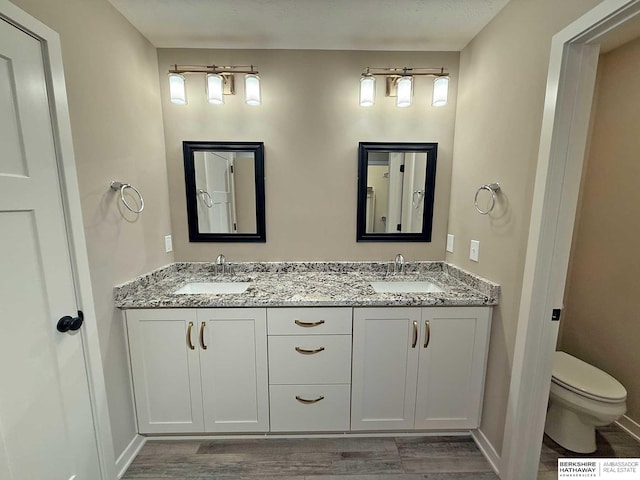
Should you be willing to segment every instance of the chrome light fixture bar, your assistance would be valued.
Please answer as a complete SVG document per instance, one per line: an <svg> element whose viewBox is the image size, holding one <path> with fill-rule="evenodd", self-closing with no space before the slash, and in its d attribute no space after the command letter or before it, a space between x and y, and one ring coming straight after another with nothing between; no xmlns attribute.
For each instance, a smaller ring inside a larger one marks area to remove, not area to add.
<svg viewBox="0 0 640 480"><path fill-rule="evenodd" d="M439 68L393 67L366 67L361 75L359 105L366 107L374 106L375 100L375 76L382 76L386 78L386 97L396 97L396 107L407 107L412 104L413 92L413 77L420 76L426 76L435 77L431 104L436 107L447 105L448 95L449 74L444 67Z"/></svg>
<svg viewBox="0 0 640 480"><path fill-rule="evenodd" d="M171 102L180 105L187 105L185 75L197 74L204 75L206 80L206 94L208 102L212 104L224 104L224 95L235 95L235 74L245 74L245 101L248 105L255 106L261 104L260 79L257 68L253 65L224 66L212 65L208 66L196 65L182 65L174 64L168 73Z"/></svg>

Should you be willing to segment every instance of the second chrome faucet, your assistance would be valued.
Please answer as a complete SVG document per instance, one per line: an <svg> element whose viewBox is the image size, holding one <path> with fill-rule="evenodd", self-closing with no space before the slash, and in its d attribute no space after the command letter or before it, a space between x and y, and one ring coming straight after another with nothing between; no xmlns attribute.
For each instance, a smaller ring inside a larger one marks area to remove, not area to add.
<svg viewBox="0 0 640 480"><path fill-rule="evenodd" d="M396 274L404 274L405 272L405 262L404 257L402 254L398 253L395 257L394 262L394 266L393 273Z"/></svg>

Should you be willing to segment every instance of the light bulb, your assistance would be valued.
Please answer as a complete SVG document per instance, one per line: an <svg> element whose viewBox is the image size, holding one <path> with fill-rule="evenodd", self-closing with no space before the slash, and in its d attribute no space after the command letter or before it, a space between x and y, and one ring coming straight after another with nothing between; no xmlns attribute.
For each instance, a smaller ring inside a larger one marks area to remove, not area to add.
<svg viewBox="0 0 640 480"><path fill-rule="evenodd" d="M375 77L372 75L366 75L361 77L360 84L360 90L359 105L365 107L369 107L374 105L375 97Z"/></svg>
<svg viewBox="0 0 640 480"><path fill-rule="evenodd" d="M256 74L246 74L245 77L245 101L248 105L255 106L261 105L260 77Z"/></svg>
<svg viewBox="0 0 640 480"><path fill-rule="evenodd" d="M448 92L449 76L440 76L435 78L433 86L432 106L437 107L446 106L448 97Z"/></svg>
<svg viewBox="0 0 640 480"><path fill-rule="evenodd" d="M402 76L397 81L397 90L396 107L407 107L411 105L412 101L412 83L413 77L409 76Z"/></svg>
<svg viewBox="0 0 640 480"><path fill-rule="evenodd" d="M211 73L207 75L207 99L210 104L215 104L219 105L224 103L224 97L223 93L224 79L220 74Z"/></svg>
<svg viewBox="0 0 640 480"><path fill-rule="evenodd" d="M169 79L170 99L172 103L180 105L187 105L185 83L185 78L183 75L176 73L169 73L168 77Z"/></svg>

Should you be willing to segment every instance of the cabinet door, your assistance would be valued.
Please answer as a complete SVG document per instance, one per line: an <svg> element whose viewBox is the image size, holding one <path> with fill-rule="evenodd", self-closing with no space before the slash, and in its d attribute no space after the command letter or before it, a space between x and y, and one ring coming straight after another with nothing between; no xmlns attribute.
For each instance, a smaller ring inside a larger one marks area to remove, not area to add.
<svg viewBox="0 0 640 480"><path fill-rule="evenodd" d="M139 433L177 433L200 432L204 430L198 351L196 345L196 314L194 309L143 309L126 311L127 330L129 340L132 374ZM190 330L191 338L187 338ZM195 349L190 348L190 342Z"/></svg>
<svg viewBox="0 0 640 480"><path fill-rule="evenodd" d="M478 428L482 404L485 368L489 333L490 307L430 307L422 309L422 329L419 344L420 348L415 423L416 429L437 429Z"/></svg>
<svg viewBox="0 0 640 480"><path fill-rule="evenodd" d="M204 415L205 432L266 432L269 428L268 398L266 315L265 309L238 308L236 309L202 309L197 311Z"/></svg>
<svg viewBox="0 0 640 480"><path fill-rule="evenodd" d="M354 308L352 399L351 430L388 430L411 429L414 425L414 416L419 345L418 331L421 318L421 308Z"/></svg>

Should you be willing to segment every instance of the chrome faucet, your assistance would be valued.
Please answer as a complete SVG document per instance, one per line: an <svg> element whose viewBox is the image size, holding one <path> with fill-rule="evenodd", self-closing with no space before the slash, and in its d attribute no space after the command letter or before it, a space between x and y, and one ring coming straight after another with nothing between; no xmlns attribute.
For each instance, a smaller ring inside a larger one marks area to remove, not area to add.
<svg viewBox="0 0 640 480"><path fill-rule="evenodd" d="M394 274L401 273L399 274L404 274L405 272L405 263L403 255L399 253L395 256L394 263Z"/></svg>
<svg viewBox="0 0 640 480"><path fill-rule="evenodd" d="M219 254L216 259L215 266L215 270L217 274L219 273L223 274L226 273L227 266L225 257L223 254Z"/></svg>

